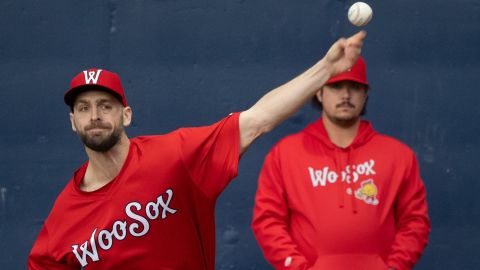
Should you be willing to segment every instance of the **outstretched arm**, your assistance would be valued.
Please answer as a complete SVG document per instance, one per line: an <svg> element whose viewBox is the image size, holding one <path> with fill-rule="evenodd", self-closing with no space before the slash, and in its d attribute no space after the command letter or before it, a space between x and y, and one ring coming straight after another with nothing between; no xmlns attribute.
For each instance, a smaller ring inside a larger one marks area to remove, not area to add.
<svg viewBox="0 0 480 270"><path fill-rule="evenodd" d="M332 45L326 55L314 65L303 73L285 84L273 89L264 96L254 105L249 109L240 114L240 133L241 153L243 153L256 138L265 133L271 130L294 113L321 88L330 77L345 71L353 66L360 54L366 34L363 30L347 39L340 39Z"/></svg>

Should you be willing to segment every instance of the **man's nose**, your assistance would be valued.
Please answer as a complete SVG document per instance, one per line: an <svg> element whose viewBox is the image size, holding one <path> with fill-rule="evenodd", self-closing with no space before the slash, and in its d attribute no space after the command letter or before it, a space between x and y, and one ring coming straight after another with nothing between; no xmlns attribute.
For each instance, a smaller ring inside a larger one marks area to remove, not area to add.
<svg viewBox="0 0 480 270"><path fill-rule="evenodd" d="M343 98L350 98L351 94L351 89L347 86L343 86L345 87L342 87L340 91L342 99Z"/></svg>
<svg viewBox="0 0 480 270"><path fill-rule="evenodd" d="M91 120L99 120L100 118L100 111L94 106L91 111Z"/></svg>

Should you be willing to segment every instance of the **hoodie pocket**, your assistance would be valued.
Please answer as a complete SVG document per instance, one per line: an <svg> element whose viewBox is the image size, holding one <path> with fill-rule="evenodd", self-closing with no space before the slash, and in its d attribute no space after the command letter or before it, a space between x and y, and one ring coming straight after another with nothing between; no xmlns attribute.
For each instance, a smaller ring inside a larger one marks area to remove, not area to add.
<svg viewBox="0 0 480 270"><path fill-rule="evenodd" d="M380 256L376 254L335 254L333 255L320 255L311 270L353 270L351 269L360 270L386 270L389 268Z"/></svg>

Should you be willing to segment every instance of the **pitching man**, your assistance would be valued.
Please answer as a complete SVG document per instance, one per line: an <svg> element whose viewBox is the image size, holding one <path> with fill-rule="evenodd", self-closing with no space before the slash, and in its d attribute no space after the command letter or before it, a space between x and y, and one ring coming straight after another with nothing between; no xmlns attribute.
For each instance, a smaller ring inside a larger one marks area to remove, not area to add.
<svg viewBox="0 0 480 270"><path fill-rule="evenodd" d="M334 43L323 59L299 76L268 93L249 109L239 113L233 113L218 122L208 126L179 129L164 135L129 138L124 130L132 122L132 113L118 75L107 70L95 69L85 70L72 79L70 88L64 96L65 103L70 107L70 119L72 130L77 133L83 142L88 159L73 175L72 179L58 197L30 253L28 264L29 270L103 269L182 270L213 270L215 263L215 235L214 212L216 199L226 186L237 174L239 157L257 137L271 130L302 106L330 77L350 68L359 56L365 36L363 31L347 39L343 39Z"/></svg>

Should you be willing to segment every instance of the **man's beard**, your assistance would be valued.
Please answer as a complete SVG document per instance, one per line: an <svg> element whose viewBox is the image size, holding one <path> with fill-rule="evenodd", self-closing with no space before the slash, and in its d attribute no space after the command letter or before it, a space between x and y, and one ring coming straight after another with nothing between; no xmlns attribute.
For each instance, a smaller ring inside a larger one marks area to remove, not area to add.
<svg viewBox="0 0 480 270"><path fill-rule="evenodd" d="M340 126L345 127L350 127L352 126L359 120L360 116L358 115L352 115L349 117L338 117L334 115L331 115L327 113L326 115L329 119L332 122ZM355 108L355 106L349 102L348 101L340 104L336 105L337 109L343 106L347 106L351 108Z"/></svg>
<svg viewBox="0 0 480 270"><path fill-rule="evenodd" d="M106 138L98 136L88 135L87 132L77 132L81 140L85 146L94 151L103 153L108 151L114 146L118 143L124 130L123 125L119 125L114 127L113 132L106 137ZM84 129L87 131L94 128L108 128L111 126L99 123L95 123L88 126Z"/></svg>
<svg viewBox="0 0 480 270"><path fill-rule="evenodd" d="M342 127L350 127L354 125L358 121L360 117L359 116L345 117L338 117L326 115L329 117L330 121Z"/></svg>

